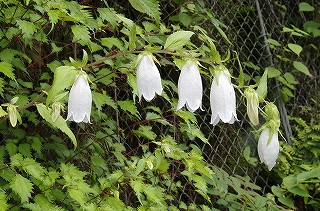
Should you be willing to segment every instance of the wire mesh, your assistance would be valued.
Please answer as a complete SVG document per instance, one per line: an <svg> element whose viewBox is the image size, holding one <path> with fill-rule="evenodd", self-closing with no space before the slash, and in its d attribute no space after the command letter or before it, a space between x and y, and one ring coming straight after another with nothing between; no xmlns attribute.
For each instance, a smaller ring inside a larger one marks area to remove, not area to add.
<svg viewBox="0 0 320 211"><path fill-rule="evenodd" d="M274 49L268 52L268 44L265 38L272 38L286 42L296 43L295 38L280 33L283 27L293 23L297 24L296 20L301 18L301 14L297 13L299 1L246 0L248 1L232 0L221 1L215 0L206 0L205 2L207 7L211 8L217 20L221 21L223 30L230 40L232 45L222 38L217 40L217 46L219 51L226 56L228 49L235 51L239 54L240 61L244 63L243 68L245 74L251 78L261 77L266 67L274 65L285 65L276 63L273 56L278 52ZM222 168L231 175L236 175L249 176L253 182L262 187L262 194L270 191L271 186L275 184L276 178L259 161L256 166L248 163L245 158L243 152L246 147L250 147L252 157L258 158L256 149L258 137L255 131L258 129L251 126L246 115L245 99L238 93L237 113L239 121L232 125L220 124L214 127L209 124L211 114L209 102L210 85L210 81L203 79L204 94L203 99L203 105L204 111L197 111L198 124L202 131L208 139L211 146L196 142L194 143L201 149L206 160L210 163ZM307 101L305 97L309 86L314 90L318 87L319 75L316 70L319 65L316 59L309 59L307 64L314 75L312 83L307 85L303 84L296 90L294 102L284 104L279 86L276 80L269 81L268 100L273 101L277 100L282 119L282 130L290 135L290 125L286 121L288 108L288 113L293 114L298 107ZM160 124L152 127L163 134L170 132L175 134L175 138L178 139L180 135L176 133L175 128L180 121L175 117L169 113L163 115L175 127L165 127ZM121 129L132 130L137 128L141 122L134 123L134 120L126 119L122 119L121 114L117 114L117 120L121 119L118 125ZM152 143L139 140L139 142L130 141L130 137L127 137L128 144L126 146L132 154L136 154L138 150L142 150L138 147L145 144L152 148ZM169 110L171 105L163 98L158 98L152 102L156 105L162 105L164 111ZM178 72L172 69L163 77L177 84ZM236 60L232 60L227 66L235 77L239 71L239 67ZM145 117L148 104L141 102L138 108L142 117ZM212 26L210 32L212 37L219 38L219 33L216 28Z"/></svg>

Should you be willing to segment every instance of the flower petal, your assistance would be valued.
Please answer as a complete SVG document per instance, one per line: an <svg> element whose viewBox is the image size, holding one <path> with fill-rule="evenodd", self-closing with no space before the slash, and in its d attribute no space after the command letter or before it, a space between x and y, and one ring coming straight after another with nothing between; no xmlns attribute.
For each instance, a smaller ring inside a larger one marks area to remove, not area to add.
<svg viewBox="0 0 320 211"><path fill-rule="evenodd" d="M277 157L278 159L279 149L278 132L275 132L272 136L269 144L268 144L270 132L270 130L269 128L265 128L262 132L259 139L258 146L258 154L260 158L261 162L265 163L268 167L268 169L270 172L276 163Z"/></svg>
<svg viewBox="0 0 320 211"><path fill-rule="evenodd" d="M200 106L201 108L203 91L202 82L201 76L197 65L195 62L188 60L184 65L182 68L178 81L178 91L179 99L178 103L177 110L181 109L185 104L187 104L186 106L189 111L193 112L199 108Z"/></svg>
<svg viewBox="0 0 320 211"><path fill-rule="evenodd" d="M90 116L92 104L92 96L90 88L85 75L79 75L76 80L71 89L69 94L68 105L68 113L67 120L69 120L77 122L77 123L82 122L90 122Z"/></svg>
<svg viewBox="0 0 320 211"><path fill-rule="evenodd" d="M154 62L151 55L144 55L140 60L138 65L137 72L137 84L139 100L141 100L142 95L147 102L151 101L154 98L156 93L159 95L163 94L162 93L162 89L161 78L159 71Z"/></svg>
<svg viewBox="0 0 320 211"><path fill-rule="evenodd" d="M233 115L235 115L234 117L237 118L236 116L236 100L234 88L230 82L229 76L223 71L219 73L219 82L218 87L219 87L218 91L220 95L219 98L220 105L219 108L219 112L218 110L221 120L225 123L230 122L232 118L233 119Z"/></svg>

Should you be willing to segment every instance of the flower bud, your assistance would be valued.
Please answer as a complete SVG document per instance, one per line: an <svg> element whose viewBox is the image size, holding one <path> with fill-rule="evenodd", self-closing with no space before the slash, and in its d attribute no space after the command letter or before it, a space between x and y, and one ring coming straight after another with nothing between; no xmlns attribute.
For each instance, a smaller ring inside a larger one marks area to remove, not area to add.
<svg viewBox="0 0 320 211"><path fill-rule="evenodd" d="M198 66L194 61L188 60L184 65L182 68L178 81L178 91L179 99L178 103L177 110L180 110L185 104L189 111L193 112L199 108L201 108L203 91L202 82Z"/></svg>
<svg viewBox="0 0 320 211"><path fill-rule="evenodd" d="M57 101L53 103L52 106L52 114L51 112L52 121L55 122L58 118L60 115L62 109L63 111L63 105L59 102Z"/></svg>
<svg viewBox="0 0 320 211"><path fill-rule="evenodd" d="M266 119L267 120L275 120L280 119L280 117L278 109L273 103L267 103L265 107Z"/></svg>
<svg viewBox="0 0 320 211"><path fill-rule="evenodd" d="M259 123L259 100L258 93L252 88L250 87L245 90L244 94L247 100L247 112L249 119L253 125L258 125Z"/></svg>
<svg viewBox="0 0 320 211"><path fill-rule="evenodd" d="M12 104L9 104L7 108L7 112L9 117L10 125L11 123L12 127L15 127L17 123L18 120L21 123L22 122L21 117L18 111L17 110L17 106Z"/></svg>

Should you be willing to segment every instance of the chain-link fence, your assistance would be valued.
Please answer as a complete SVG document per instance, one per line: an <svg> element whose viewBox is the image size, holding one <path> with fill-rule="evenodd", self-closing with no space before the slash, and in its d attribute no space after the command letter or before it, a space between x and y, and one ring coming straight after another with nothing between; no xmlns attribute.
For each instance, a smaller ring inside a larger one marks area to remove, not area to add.
<svg viewBox="0 0 320 211"><path fill-rule="evenodd" d="M224 30L233 45L222 45L227 42L219 42L219 47L223 50L230 48L239 53L240 60L244 63L244 72L253 78L261 76L265 68L269 66L286 67L288 63L276 63L280 61L274 59L277 53L276 49L271 49L266 39L271 38L281 41L285 45L298 42L294 36L290 36L282 32L283 27L294 25L301 28L306 18L303 13L299 13L298 5L301 1L272 1L268 0L264 1L253 0L247 1L222 1L208 0L206 5L210 6L216 17L227 26ZM205 114L201 123L202 131L210 131L206 134L213 144L212 148L204 150L212 163L221 167L228 172L234 174L249 175L253 181L262 187L264 187L263 192L272 185L271 177L272 173L269 173L260 166L256 167L247 163L243 155L243 151L248 145L254 153L251 155L257 157L256 149L257 139L254 135L254 129L249 124L245 113L243 101L238 100L238 117L240 121L236 124L232 126L220 126L213 129L208 123L208 119ZM313 75L312 79L299 75L298 81L303 82L296 88L294 102L290 101L285 104L281 92L279 82L275 79L269 80L268 95L268 100L272 101L276 100L281 116L281 128L286 140L281 140L291 144L291 138L292 134L290 125L288 119L288 113L293 114L302 105L308 103L317 102L318 97L316 91L318 86L319 76L317 69L319 65L319 55L314 55L313 57L309 57L306 63ZM229 68L233 69L237 69L237 60L229 64ZM212 29L212 34L215 38L217 34L217 29ZM205 95L204 101L209 101L209 96ZM304 79L312 83L303 83ZM311 94L313 100L307 98ZM205 93L209 93L207 89ZM298 43L302 45L305 43Z"/></svg>
<svg viewBox="0 0 320 211"><path fill-rule="evenodd" d="M271 49L266 39L271 38L284 41L285 45L289 42L295 43L295 39L285 34L281 33L283 27L292 23L297 24L296 20L302 17L298 10L299 1L292 1L250 0L246 1L236 0L228 0L224 1L212 0L207 0L206 4L213 12L217 20L221 21L221 27L233 45L228 43L225 39L217 40L217 48L222 55L226 56L228 49L238 53L240 61L244 64L243 67L244 73L253 78L261 77L266 67L272 66L283 65L284 64L276 64L274 59L276 51L275 49ZM267 171L266 167L261 164L259 160L250 165L244 155L244 149L249 146L251 151L250 156L258 160L257 147L258 134L256 132L258 128L253 128L246 115L246 110L245 101L239 92L237 96L237 113L239 121L232 125L224 124L219 124L214 127L209 123L211 114L209 101L210 85L210 81L203 79L204 94L203 99L203 105L204 111L197 111L198 123L202 131L208 139L211 146L205 144L197 143L198 147L203 151L204 156L208 162L222 168L227 172L232 175L236 174L244 176L248 175L254 183L262 187L262 193L266 193L274 183L274 174ZM268 81L269 84L267 97L269 101L275 101L279 109L281 116L281 129L286 139L280 141L287 141L289 145L292 134L287 113L293 114L296 109L307 100L305 98L308 87L302 83L303 89L296 89L295 98L293 103L284 103L281 93L279 82L274 79ZM310 59L307 63L314 76L312 83L307 85L313 90L316 90L320 74L315 71L318 64L316 59ZM122 119L121 115L117 115L118 127L131 130L139 124L127 119ZM237 76L239 69L238 61L235 59L228 62L227 67ZM170 110L170 106L166 100L162 98L157 98L152 102L163 107L162 111ZM177 84L178 76L178 72L173 69L163 77ZM127 146L132 154L137 154L137 150L142 150L138 147L143 143L137 142L130 142ZM179 120L175 116L163 114L166 119L174 126L178 125ZM169 131L172 133L175 127L170 128L162 126L160 123L157 129L163 134ZM219 33L214 26L210 32L212 37L219 38ZM143 111L149 104L142 102L139 105L139 111ZM124 93L124 98L128 98L128 93ZM178 139L180 134L176 134L176 139ZM114 96L121 96L119 93ZM131 138L127 137L127 141Z"/></svg>

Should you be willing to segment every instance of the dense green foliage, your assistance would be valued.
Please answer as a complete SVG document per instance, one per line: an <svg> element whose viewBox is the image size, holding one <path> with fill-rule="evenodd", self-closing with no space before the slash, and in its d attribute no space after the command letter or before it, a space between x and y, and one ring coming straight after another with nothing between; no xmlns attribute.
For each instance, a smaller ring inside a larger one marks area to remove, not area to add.
<svg viewBox="0 0 320 211"><path fill-rule="evenodd" d="M0 93L1 97L0 124L1 143L0 148L0 210L209 210L279 210L293 208L289 198L296 194L307 199L318 194L319 170L314 163L300 163L302 155L297 152L303 150L315 157L319 157L318 151L309 142L319 130L300 119L295 118L299 138L306 143L302 146L284 147L280 160L284 164L276 170L283 180L283 186L272 188L273 193L262 194L261 188L252 182L248 176L231 175L208 161L199 146L210 146L210 141L199 127L197 114L184 110L176 111L177 101L177 87L174 81L169 80L168 74L177 79L177 72L170 69L180 69L186 58L198 60L203 66L201 73L205 81L211 81L216 67L223 64L227 67L230 59L239 59L229 51L221 53L227 58L221 58L216 40L210 36L205 27L216 30L216 37L227 45L231 43L223 30L224 26L205 5L204 1L160 1L156 0L98 1L94 3L90 1L44 0L0 0L1 7L0 20L1 27L0 36ZM136 63L139 54L145 51L152 52L160 67L164 88L163 93L151 102L137 102ZM77 74L83 70L88 74L93 98L91 124L65 122L68 92L75 80ZM264 105L267 92L267 74L253 79L244 76L239 60L240 67L234 67L232 73L240 91L250 85L258 91L260 102ZM278 200L286 206L281 207L276 200L283 193L288 193L287 201ZM292 64L298 71L309 74L298 61ZM288 46L296 55L300 53L297 46ZM296 80L287 74L285 79L292 82ZM295 183L290 182L293 177L297 178ZM268 68L269 73L276 70ZM311 203L318 202L316 197Z"/></svg>

